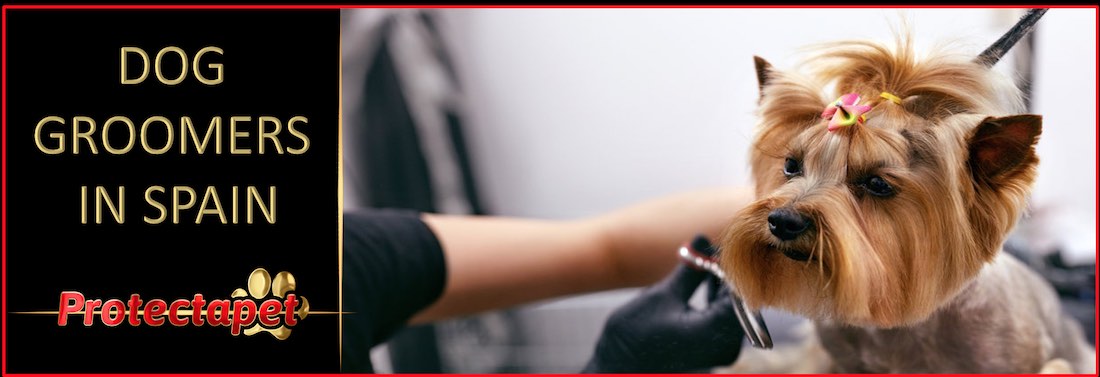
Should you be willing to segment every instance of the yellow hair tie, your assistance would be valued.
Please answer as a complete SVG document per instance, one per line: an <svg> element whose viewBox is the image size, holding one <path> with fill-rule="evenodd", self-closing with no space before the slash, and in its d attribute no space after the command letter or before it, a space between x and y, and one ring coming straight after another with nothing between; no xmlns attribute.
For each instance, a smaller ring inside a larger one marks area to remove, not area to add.
<svg viewBox="0 0 1100 377"><path fill-rule="evenodd" d="M886 92L882 92L880 95L881 98L887 99L895 103L896 104L901 105L902 100L898 97L890 93Z"/></svg>

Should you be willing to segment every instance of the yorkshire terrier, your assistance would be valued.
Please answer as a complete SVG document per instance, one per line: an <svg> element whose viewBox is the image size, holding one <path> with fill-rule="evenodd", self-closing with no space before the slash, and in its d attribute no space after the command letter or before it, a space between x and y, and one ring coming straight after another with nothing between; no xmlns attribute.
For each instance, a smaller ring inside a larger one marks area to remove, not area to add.
<svg viewBox="0 0 1100 377"><path fill-rule="evenodd" d="M974 59L937 51L918 59L910 37L901 35L893 48L873 42L841 42L822 45L803 70L779 71L759 56L755 60L760 89L759 124L750 159L757 200L738 213L721 241L721 265L742 298L751 308L772 307L804 315L814 321L817 338L831 360L830 372L913 373L1093 373L1095 352L1083 337L1080 326L1063 315L1053 286L1002 250L1002 244L1024 209L1038 163L1035 147L1041 132L1041 116L1022 114L1020 90L990 68L1004 51Z"/></svg>

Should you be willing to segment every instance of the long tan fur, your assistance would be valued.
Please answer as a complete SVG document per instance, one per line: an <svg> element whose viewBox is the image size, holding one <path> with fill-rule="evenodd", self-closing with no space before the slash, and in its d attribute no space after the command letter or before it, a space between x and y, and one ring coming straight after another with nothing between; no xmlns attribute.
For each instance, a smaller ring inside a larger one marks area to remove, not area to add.
<svg viewBox="0 0 1100 377"><path fill-rule="evenodd" d="M893 47L861 40L820 45L798 71L778 71L758 57L757 64L761 87L758 129L750 159L758 200L738 214L721 241L723 266L749 306L777 307L830 323L886 329L922 324L962 292L998 254L1005 237L1025 208L1026 198L1035 177L1038 160L1033 149L1042 123L1038 116L1020 115L1020 93L1009 81L967 57L939 50L918 57L910 37L900 36ZM839 95L855 92L873 106L865 123L829 132L820 112ZM788 242L771 235L766 224L769 212L782 208L799 212L812 221L812 230ZM892 197L871 196L860 184L869 176L881 176L897 191ZM787 158L801 161L802 173L789 179L782 171ZM785 249L812 256L808 261L798 261L783 255ZM888 92L903 100L898 105L878 95Z"/></svg>

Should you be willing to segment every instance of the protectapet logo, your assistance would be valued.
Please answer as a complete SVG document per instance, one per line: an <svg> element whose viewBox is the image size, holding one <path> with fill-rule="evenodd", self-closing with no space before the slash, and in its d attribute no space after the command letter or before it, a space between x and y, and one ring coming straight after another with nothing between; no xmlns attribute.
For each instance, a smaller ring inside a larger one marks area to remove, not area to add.
<svg viewBox="0 0 1100 377"><path fill-rule="evenodd" d="M306 318L309 313L308 299L295 294L296 284L294 276L286 271L276 274L274 280L264 268L257 268L249 276L246 289L238 288L231 293L232 300L218 299L207 301L202 294L195 294L192 299L178 299L169 303L162 299L154 299L144 302L138 294L132 294L127 302L117 299L86 299L82 293L74 291L61 292L58 316L58 326L67 326L70 315L83 315L83 326L93 326L96 317L106 326L117 326L127 321L132 327L141 325L160 326L166 323L176 326L227 326L234 337L243 333L248 336L264 331L281 340L287 339L299 320Z"/></svg>

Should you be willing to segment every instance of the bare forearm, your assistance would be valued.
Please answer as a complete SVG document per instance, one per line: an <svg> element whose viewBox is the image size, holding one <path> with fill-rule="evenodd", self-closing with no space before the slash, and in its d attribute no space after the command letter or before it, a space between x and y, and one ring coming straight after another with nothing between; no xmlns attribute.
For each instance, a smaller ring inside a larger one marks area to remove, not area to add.
<svg viewBox="0 0 1100 377"><path fill-rule="evenodd" d="M554 221L491 217L426 215L422 218L433 229L445 252L448 272L447 285L442 296L437 302L414 317L413 322L419 323L517 305L560 296L651 284L667 274L676 264L675 248L700 232L714 238L735 212L751 199L751 192L739 189L711 189L679 194L645 202L593 218L571 221Z"/></svg>
<svg viewBox="0 0 1100 377"><path fill-rule="evenodd" d="M423 219L435 232L445 251L448 272L446 289L437 302L414 317L412 322L419 323L517 305L547 298L614 288L616 284L606 250L605 232L590 221L555 221L509 218L433 215L424 215Z"/></svg>

